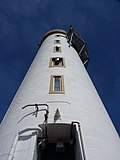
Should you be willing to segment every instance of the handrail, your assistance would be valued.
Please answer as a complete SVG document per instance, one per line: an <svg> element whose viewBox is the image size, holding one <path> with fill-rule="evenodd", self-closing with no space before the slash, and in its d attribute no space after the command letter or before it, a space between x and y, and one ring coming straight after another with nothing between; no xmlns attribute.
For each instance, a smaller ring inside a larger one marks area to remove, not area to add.
<svg viewBox="0 0 120 160"><path fill-rule="evenodd" d="M13 157L15 150L19 137L19 134L16 134L15 137L14 141L9 154L8 160L13 160L14 156Z"/></svg>
<svg viewBox="0 0 120 160"><path fill-rule="evenodd" d="M19 123L26 117L32 114L35 114L36 112L35 110L34 112L32 112L26 115L20 119L17 123ZM37 112L37 113L41 111L46 111L46 112L45 116L46 115L50 112L48 110L44 109L39 109L41 110L37 110ZM37 115L36 116L37 118Z"/></svg>
<svg viewBox="0 0 120 160"><path fill-rule="evenodd" d="M42 131L42 129L38 127L33 127L35 128L27 128L23 130L22 130L15 135L15 138L12 146L9 154L8 160L13 160L14 158L14 154L17 143L20 135L24 133L25 132L34 130L37 131L37 132L39 136Z"/></svg>
<svg viewBox="0 0 120 160"><path fill-rule="evenodd" d="M73 125L73 124L77 124L76 128L78 131L78 133L80 138L81 148L82 156L83 160L87 160L85 150L83 139L81 128L80 123L76 121L75 121L73 122L72 123L72 127Z"/></svg>
<svg viewBox="0 0 120 160"><path fill-rule="evenodd" d="M38 134L39 136L42 131L43 130L39 127L34 127L32 128L27 128L23 130L22 130L19 132L17 133L20 135L24 133L25 132L30 131L34 131L32 130L38 131Z"/></svg>
<svg viewBox="0 0 120 160"><path fill-rule="evenodd" d="M32 113L36 113L36 117L37 117L37 113L40 111L41 111L45 110L46 112L46 116L49 112L49 108L48 104L43 104L45 103L41 104L43 103L39 104L29 104L21 108L24 109L30 106L35 107L36 107L36 108L35 112ZM39 110L39 106L46 106L47 108L48 109L43 109Z"/></svg>
<svg viewBox="0 0 120 160"><path fill-rule="evenodd" d="M34 111L33 113L37 114L35 116L37 117L38 112L41 111L46 111L46 114L44 114L44 118L45 118L44 122L46 130L46 139L47 137L47 124L49 111L49 107L48 104L44 103L40 103L42 104L30 104L23 107L21 108L24 109L27 107L32 106L36 107L35 113ZM48 108L46 109L40 109L39 111L39 106L45 106Z"/></svg>
<svg viewBox="0 0 120 160"><path fill-rule="evenodd" d="M34 107L41 106L46 106L48 111L49 109L49 108L48 104L44 103L46 104L42 103L40 104L30 104L26 105L23 107L21 108L23 109L30 106L36 106Z"/></svg>

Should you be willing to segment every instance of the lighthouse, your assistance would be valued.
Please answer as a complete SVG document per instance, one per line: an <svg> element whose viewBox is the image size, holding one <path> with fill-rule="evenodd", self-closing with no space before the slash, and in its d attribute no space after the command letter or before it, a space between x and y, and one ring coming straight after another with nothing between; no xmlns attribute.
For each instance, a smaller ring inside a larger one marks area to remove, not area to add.
<svg viewBox="0 0 120 160"><path fill-rule="evenodd" d="M76 33L71 26L68 32L58 29L47 32L39 45L39 50L30 67L12 102L0 126L0 160L49 160L53 159L64 160L120 160L120 140L118 135L99 96L86 70L88 64L89 58L84 40Z"/></svg>

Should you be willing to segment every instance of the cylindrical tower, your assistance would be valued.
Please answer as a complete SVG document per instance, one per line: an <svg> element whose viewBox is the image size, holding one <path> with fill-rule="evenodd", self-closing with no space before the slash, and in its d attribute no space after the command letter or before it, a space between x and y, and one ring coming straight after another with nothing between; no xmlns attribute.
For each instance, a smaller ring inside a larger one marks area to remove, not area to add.
<svg viewBox="0 0 120 160"><path fill-rule="evenodd" d="M88 57L85 42L76 34L72 28L68 32L61 30L53 30L48 32L44 37L40 45L38 52L12 102L0 126L0 160L11 160L13 159L18 160L22 159L27 160L40 160L55 159L56 157L59 159L65 157L66 159L87 160L120 160L120 139L106 111L104 106L99 97L93 84L90 79L88 74L86 71L86 66L88 61Z"/></svg>

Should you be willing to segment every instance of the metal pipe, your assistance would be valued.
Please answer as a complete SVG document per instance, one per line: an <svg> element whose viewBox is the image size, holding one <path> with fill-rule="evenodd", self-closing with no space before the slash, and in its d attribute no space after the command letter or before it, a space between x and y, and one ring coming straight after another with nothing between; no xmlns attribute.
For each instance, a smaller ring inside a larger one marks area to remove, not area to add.
<svg viewBox="0 0 120 160"><path fill-rule="evenodd" d="M23 109L30 106L46 106L47 108L47 110L49 110L49 106L48 105L43 103L44 104L40 103L42 104L29 104L21 108Z"/></svg>
<svg viewBox="0 0 120 160"><path fill-rule="evenodd" d="M13 144L11 148L11 150L9 154L8 160L13 160L14 156L13 157L15 149L19 138L19 134L16 134Z"/></svg>
<svg viewBox="0 0 120 160"><path fill-rule="evenodd" d="M18 133L19 135L24 133L25 132L34 130L38 131L38 134L39 136L42 131L42 129L38 127L34 127L36 128L27 128L23 130Z"/></svg>
<svg viewBox="0 0 120 160"><path fill-rule="evenodd" d="M78 125L79 126L75 128L78 129L79 136L80 138L81 148L83 160L87 160L85 150L83 139L82 133L80 125L80 123L76 121L72 122L71 126L72 124L71 131L71 137L72 135L72 129L74 124L77 123Z"/></svg>
<svg viewBox="0 0 120 160"><path fill-rule="evenodd" d="M83 50L85 46L85 44L84 44L81 49L79 53L79 56Z"/></svg>
<svg viewBox="0 0 120 160"><path fill-rule="evenodd" d="M83 153L84 160L87 160L85 150L83 139L81 128L79 123L78 127L80 136L82 151Z"/></svg>

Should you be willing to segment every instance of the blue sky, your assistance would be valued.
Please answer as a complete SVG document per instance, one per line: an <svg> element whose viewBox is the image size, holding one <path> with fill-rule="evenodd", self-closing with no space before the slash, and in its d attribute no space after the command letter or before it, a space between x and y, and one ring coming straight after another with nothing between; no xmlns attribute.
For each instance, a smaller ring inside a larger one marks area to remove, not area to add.
<svg viewBox="0 0 120 160"><path fill-rule="evenodd" d="M90 57L90 62L88 66L88 71L111 118L120 136L120 102L119 104L120 96L120 0L62 0L59 1L51 0L0 0L0 66L0 121L1 121L20 84L38 49L38 44L42 38L45 33L51 29L59 28L66 30L68 29L69 25L72 25L76 30L84 39L86 41L88 50Z"/></svg>

